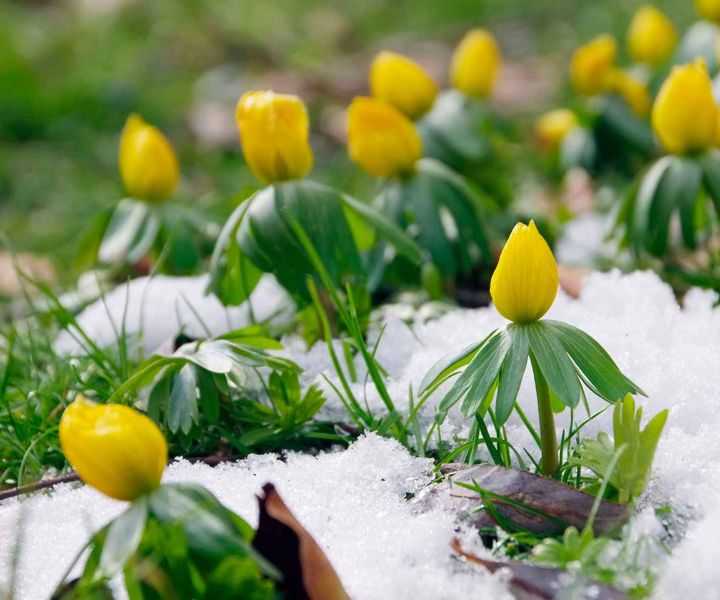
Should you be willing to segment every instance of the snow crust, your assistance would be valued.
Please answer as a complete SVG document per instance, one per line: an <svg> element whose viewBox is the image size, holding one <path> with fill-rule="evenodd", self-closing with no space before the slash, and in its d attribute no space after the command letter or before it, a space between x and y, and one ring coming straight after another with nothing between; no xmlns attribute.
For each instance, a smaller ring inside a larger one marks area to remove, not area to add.
<svg viewBox="0 0 720 600"><path fill-rule="evenodd" d="M180 460L167 469L164 481L191 481L205 485L224 503L255 526L257 522L257 503L255 495L267 481L273 482L289 507L320 544L333 564L351 597L355 599L446 599L481 596L501 600L512 598L501 580L451 557L450 541L457 533L453 515L440 509L421 512L414 502L405 500L406 494L416 492L431 481L431 460L414 458L396 442L370 434L360 438L349 450L317 456L290 454L284 462L275 455L251 456L246 460L213 468ZM37 495L27 500L7 502L0 507L0 541L4 548L10 548L17 531L18 520L22 523L23 541L18 577L17 599L35 600L48 597L69 563L92 531L120 513L125 504L107 498L92 489L65 484L50 495ZM0 589L6 579L10 561L10 552L0 554ZM465 545L480 553L486 551L471 544L476 535L465 531Z"/></svg>

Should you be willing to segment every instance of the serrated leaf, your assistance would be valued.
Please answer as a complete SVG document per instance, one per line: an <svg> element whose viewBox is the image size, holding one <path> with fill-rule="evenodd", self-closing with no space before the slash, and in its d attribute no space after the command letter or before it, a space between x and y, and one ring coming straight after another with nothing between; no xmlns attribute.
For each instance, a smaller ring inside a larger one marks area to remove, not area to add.
<svg viewBox="0 0 720 600"><path fill-rule="evenodd" d="M526 325L525 326L528 337L530 350L550 388L566 406L574 408L579 404L581 394L580 383L574 366L563 347L553 329L541 321Z"/></svg>

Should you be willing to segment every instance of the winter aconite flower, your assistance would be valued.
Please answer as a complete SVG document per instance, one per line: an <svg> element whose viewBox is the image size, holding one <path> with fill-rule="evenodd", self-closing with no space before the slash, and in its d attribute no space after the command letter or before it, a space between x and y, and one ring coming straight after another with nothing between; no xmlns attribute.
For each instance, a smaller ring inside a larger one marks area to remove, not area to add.
<svg viewBox="0 0 720 600"><path fill-rule="evenodd" d="M106 495L119 500L131 501L155 489L159 484L167 462L168 449L166 440L158 427L150 418L127 406L116 404L97 404L79 396L63 413L59 428L59 437L65 457L85 483L94 487Z"/></svg>
<svg viewBox="0 0 720 600"><path fill-rule="evenodd" d="M631 22L627 35L627 42L629 53L635 61L651 65L658 65L663 63L670 57L677 43L677 33L674 26L668 17L658 9L650 5L644 5L637 10Z"/></svg>
<svg viewBox="0 0 720 600"><path fill-rule="evenodd" d="M373 96L393 106L413 120L419 118L429 110L433 104L437 93L437 86L421 66L404 56L393 52L383 51L376 56L371 66L370 73L370 89Z"/></svg>
<svg viewBox="0 0 720 600"><path fill-rule="evenodd" d="M535 223L531 220L528 226L519 222L514 228L503 249L491 280L490 293L494 304L499 313L509 320L518 323L529 323L539 320L550 308L556 296L558 287L558 271L555 259L547 243L537 230Z"/></svg>
<svg viewBox="0 0 720 600"><path fill-rule="evenodd" d="M644 117L648 114L651 104L651 100L649 92L644 82L635 76L628 72L620 69L615 69L610 76L609 91L613 92L622 97L633 112L640 117Z"/></svg>
<svg viewBox="0 0 720 600"><path fill-rule="evenodd" d="M701 17L716 22L720 22L720 0L695 0L696 8Z"/></svg>
<svg viewBox="0 0 720 600"><path fill-rule="evenodd" d="M357 97L352 102L348 110L348 147L350 158L371 175L388 178L412 172L422 153L422 144L421 139L413 123L403 114L392 106L375 98Z"/></svg>
<svg viewBox="0 0 720 600"><path fill-rule="evenodd" d="M497 43L493 36L487 31L482 29L474 29L466 34L456 48L452 58L451 69L451 80L454 87L468 96L481 99L490 95L501 63L501 54Z"/></svg>
<svg viewBox="0 0 720 600"><path fill-rule="evenodd" d="M574 112L568 109L556 109L546 113L539 117L535 123L535 133L538 139L543 145L551 148L559 145L568 133L578 125L578 120Z"/></svg>
<svg viewBox="0 0 720 600"><path fill-rule="evenodd" d="M617 46L613 37L608 34L603 34L577 49L574 53L571 62L571 77L572 83L577 92L587 95L593 95L606 92L611 81L611 76L613 72L615 59L617 54Z"/></svg>
<svg viewBox="0 0 720 600"><path fill-rule="evenodd" d="M121 136L119 151L119 169L127 192L134 198L151 202L164 200L173 193L179 179L179 166L174 150L165 136L156 128L144 122L140 116L133 114L127 120Z"/></svg>
<svg viewBox="0 0 720 600"><path fill-rule="evenodd" d="M280 94L269 91L253 91L245 94L240 98L236 110L236 121L239 131L246 162L259 180L267 184L304 177L312 167L313 157L309 142L309 121L305 105L297 96Z"/></svg>
<svg viewBox="0 0 720 600"><path fill-rule="evenodd" d="M705 66L701 59L693 63L675 67L663 84L657 96L652 111L652 123L654 131L665 149L672 154L680 154L707 149L714 144L719 124L719 112L713 96L712 85Z"/></svg>

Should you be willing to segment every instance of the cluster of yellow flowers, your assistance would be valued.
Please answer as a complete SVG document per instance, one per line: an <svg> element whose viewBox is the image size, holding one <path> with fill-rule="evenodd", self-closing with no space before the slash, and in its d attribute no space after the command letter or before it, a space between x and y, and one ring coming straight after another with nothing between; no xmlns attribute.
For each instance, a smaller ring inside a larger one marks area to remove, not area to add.
<svg viewBox="0 0 720 600"><path fill-rule="evenodd" d="M369 85L372 97L355 97L348 111L348 149L351 159L373 176L391 177L410 172L422 153L422 142L414 123L431 109L438 93L437 85L421 66L408 58L393 52L384 51L377 55L370 69ZM309 120L304 103L296 96L266 91L251 91L240 97L235 114L246 161L257 178L266 184L305 177L313 165L313 154L309 142ZM134 198L149 201L165 200L177 186L179 172L176 157L166 138L155 128L145 123L135 114L127 120L120 146L120 170L126 190ZM470 98L484 99L491 93L501 61L500 50L493 36L487 31L478 29L468 33L455 50L450 69L452 86Z"/></svg>
<svg viewBox="0 0 720 600"><path fill-rule="evenodd" d="M603 34L576 50L571 59L570 78L574 90L581 95L617 94L622 97L634 113L641 118L650 115L652 127L663 148L669 153L682 154L701 151L720 143L720 114L712 92L712 85L705 65L700 58L689 64L674 66L653 102L644 80L637 75L616 65L618 50L616 40L608 34ZM658 9L645 4L635 13L627 32L627 47L630 57L645 68L657 68L667 63L677 46L678 34L671 20ZM548 147L557 147L567 134L579 125L577 116L569 109L557 109L542 116L536 123L535 130L540 141ZM698 11L703 17L720 21L720 3L716 0L696 0Z"/></svg>

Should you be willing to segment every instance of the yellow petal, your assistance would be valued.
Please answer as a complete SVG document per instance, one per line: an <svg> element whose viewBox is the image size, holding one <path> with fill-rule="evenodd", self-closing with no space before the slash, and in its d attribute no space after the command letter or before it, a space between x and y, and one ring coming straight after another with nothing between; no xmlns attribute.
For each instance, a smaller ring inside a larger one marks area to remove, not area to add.
<svg viewBox="0 0 720 600"><path fill-rule="evenodd" d="M495 38L487 31L483 29L474 29L467 33L455 49L451 64L451 79L453 87L472 97L481 99L490 95L501 63L501 53Z"/></svg>
<svg viewBox="0 0 720 600"><path fill-rule="evenodd" d="M240 135L245 160L257 178L266 184L304 177L312 167L313 157L309 142L309 122L305 105L297 96L291 95L277 94L271 91L253 91L245 94L240 98L236 111L236 120Z"/></svg>
<svg viewBox="0 0 720 600"><path fill-rule="evenodd" d="M640 117L644 117L648 114L651 105L651 101L648 89L643 81L628 72L618 69L613 69L610 79L609 91L614 92L621 96L634 113Z"/></svg>
<svg viewBox="0 0 720 600"><path fill-rule="evenodd" d="M421 66L403 55L387 51L383 51L376 56L370 68L370 89L373 96L393 106L413 120L419 118L431 108L437 94L437 86Z"/></svg>
<svg viewBox="0 0 720 600"><path fill-rule="evenodd" d="M537 119L535 123L535 132L537 137L544 146L551 147L555 147L559 145L567 134L578 125L578 120L574 112L568 109L556 109L546 113Z"/></svg>
<svg viewBox="0 0 720 600"><path fill-rule="evenodd" d="M531 220L528 226L518 222L504 247L491 280L490 291L494 305L500 314L513 322L526 323L537 321L548 311L555 299L558 287L558 269L552 251Z"/></svg>
<svg viewBox="0 0 720 600"><path fill-rule="evenodd" d="M660 89L652 109L652 123L654 131L667 152L678 154L702 150L712 146L716 138L720 119L718 109L713 96L712 85L705 66L701 59L690 64L674 67Z"/></svg>
<svg viewBox="0 0 720 600"><path fill-rule="evenodd" d="M106 495L119 500L131 501L151 491L158 486L167 462L168 449L166 440L158 427L150 418L127 406L116 404L95 404L80 396L63 412L59 428L61 446L66 458L82 480Z"/></svg>
<svg viewBox="0 0 720 600"><path fill-rule="evenodd" d="M572 84L577 92L587 95L594 95L607 91L610 80L609 80L617 53L617 46L613 37L608 34L603 34L577 49L572 56L570 69Z"/></svg>
<svg viewBox="0 0 720 600"><path fill-rule="evenodd" d="M658 9L650 5L643 5L635 13L627 33L627 42L629 53L635 61L652 65L662 64L669 59L677 43L677 33L673 24L667 16Z"/></svg>
<svg viewBox="0 0 720 600"><path fill-rule="evenodd" d="M119 150L119 167L125 188L132 197L148 201L161 201L170 196L177 185L179 178L179 168L177 158L171 145L165 136L156 128L147 124L137 115L132 115L128 118L122 133Z"/></svg>
<svg viewBox="0 0 720 600"><path fill-rule="evenodd" d="M348 150L351 159L369 173L379 177L393 177L411 172L422 153L422 144L421 139L413 123L398 110L392 106L375 98L357 97L352 102L348 112Z"/></svg>
<svg viewBox="0 0 720 600"><path fill-rule="evenodd" d="M701 17L716 22L720 22L720 0L695 0L696 8Z"/></svg>

